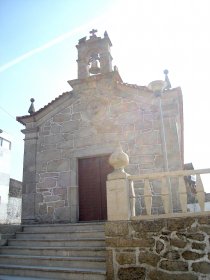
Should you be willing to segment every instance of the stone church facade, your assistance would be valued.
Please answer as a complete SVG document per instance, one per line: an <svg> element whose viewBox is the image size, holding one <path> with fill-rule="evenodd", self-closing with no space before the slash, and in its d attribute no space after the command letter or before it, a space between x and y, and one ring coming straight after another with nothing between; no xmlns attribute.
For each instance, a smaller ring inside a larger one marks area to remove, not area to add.
<svg viewBox="0 0 210 280"><path fill-rule="evenodd" d="M180 88L164 89L160 97L151 86L140 86L124 83L121 78L117 68L112 66L112 58L110 50L112 44L106 31L103 38L97 36L93 29L90 38L81 38L77 46L78 52L78 78L68 81L73 90L64 93L36 112L30 110L30 115L18 117L16 119L26 127L22 131L25 135L22 201L22 223L51 223L102 220L106 220L106 177L112 170L108 163L108 159L119 144L128 155L131 162L125 171L130 174L139 174L169 170L176 170L183 169L183 129L182 94Z"/></svg>

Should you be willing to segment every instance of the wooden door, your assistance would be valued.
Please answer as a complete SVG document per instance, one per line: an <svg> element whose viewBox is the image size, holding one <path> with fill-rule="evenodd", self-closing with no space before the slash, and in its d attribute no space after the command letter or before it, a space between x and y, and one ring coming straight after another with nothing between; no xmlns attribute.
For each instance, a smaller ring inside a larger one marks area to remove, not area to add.
<svg viewBox="0 0 210 280"><path fill-rule="evenodd" d="M107 208L106 189L106 185L107 175L113 171L113 169L108 162L109 156L101 156L99 157L87 158L79 159L78 165L79 191L79 220L82 221L107 220Z"/></svg>

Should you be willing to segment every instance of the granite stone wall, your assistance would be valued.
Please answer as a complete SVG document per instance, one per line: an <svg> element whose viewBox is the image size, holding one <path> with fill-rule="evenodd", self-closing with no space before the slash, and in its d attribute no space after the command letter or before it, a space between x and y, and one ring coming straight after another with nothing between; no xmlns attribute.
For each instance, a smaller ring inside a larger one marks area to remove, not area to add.
<svg viewBox="0 0 210 280"><path fill-rule="evenodd" d="M141 280L199 280L210 279L210 215L192 215L194 216L175 218L157 218L156 220L107 222L105 226L105 230L107 251L107 280L132 280L136 279Z"/></svg>
<svg viewBox="0 0 210 280"><path fill-rule="evenodd" d="M76 80L70 81L74 91L65 94L50 104L27 123L25 133L25 146L23 188L23 222L74 222L78 220L78 180L77 167L79 158L112 154L119 142L131 160L126 172L130 174L136 174L164 171L163 141L161 133L161 127L159 105L158 101L154 94L145 87L134 87L112 81L112 74L108 76L96 76L90 77L84 81ZM181 169L182 165L180 145L177 127L181 127L182 117L177 104L181 102L181 90L177 88L168 92L163 99L163 105L165 128L169 148L168 159L170 169Z"/></svg>

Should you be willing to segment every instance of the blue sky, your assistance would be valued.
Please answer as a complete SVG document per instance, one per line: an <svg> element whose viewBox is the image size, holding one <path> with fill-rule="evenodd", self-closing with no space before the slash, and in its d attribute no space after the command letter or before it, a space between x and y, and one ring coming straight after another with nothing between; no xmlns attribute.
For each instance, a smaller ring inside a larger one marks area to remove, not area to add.
<svg viewBox="0 0 210 280"><path fill-rule="evenodd" d="M23 134L19 131L25 127L15 121L15 117L27 114L31 97L35 97L35 108L39 109L63 92L71 90L66 81L77 78L77 52L75 46L80 38L88 35L89 30L97 27L99 36L107 30L113 44L112 50L113 64L117 65L124 82L148 85L151 81L164 78L163 73L164 68L169 69L169 76L173 87L181 86L184 100L185 138L185 162L193 162L196 169L209 167L210 148L209 150L210 136L209 128L210 116L209 104L210 98L208 83L209 85L210 45L209 26L210 0L204 0L112 0L0 0L0 128L9 133L13 141L12 154L11 177L22 180Z"/></svg>

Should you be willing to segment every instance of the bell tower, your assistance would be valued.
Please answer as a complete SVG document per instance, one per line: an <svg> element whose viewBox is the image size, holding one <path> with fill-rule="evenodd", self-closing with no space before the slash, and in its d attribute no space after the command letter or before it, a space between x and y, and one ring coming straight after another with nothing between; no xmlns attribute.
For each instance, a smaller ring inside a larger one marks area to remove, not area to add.
<svg viewBox="0 0 210 280"><path fill-rule="evenodd" d="M100 74L104 74L108 72L112 72L112 57L110 52L110 48L112 44L106 31L105 30L104 37L105 38L98 37L95 33L98 31L94 29L93 28L90 32L90 37L87 41L85 37L80 39L78 45L76 46L78 50L78 79L84 79L92 75Z"/></svg>

